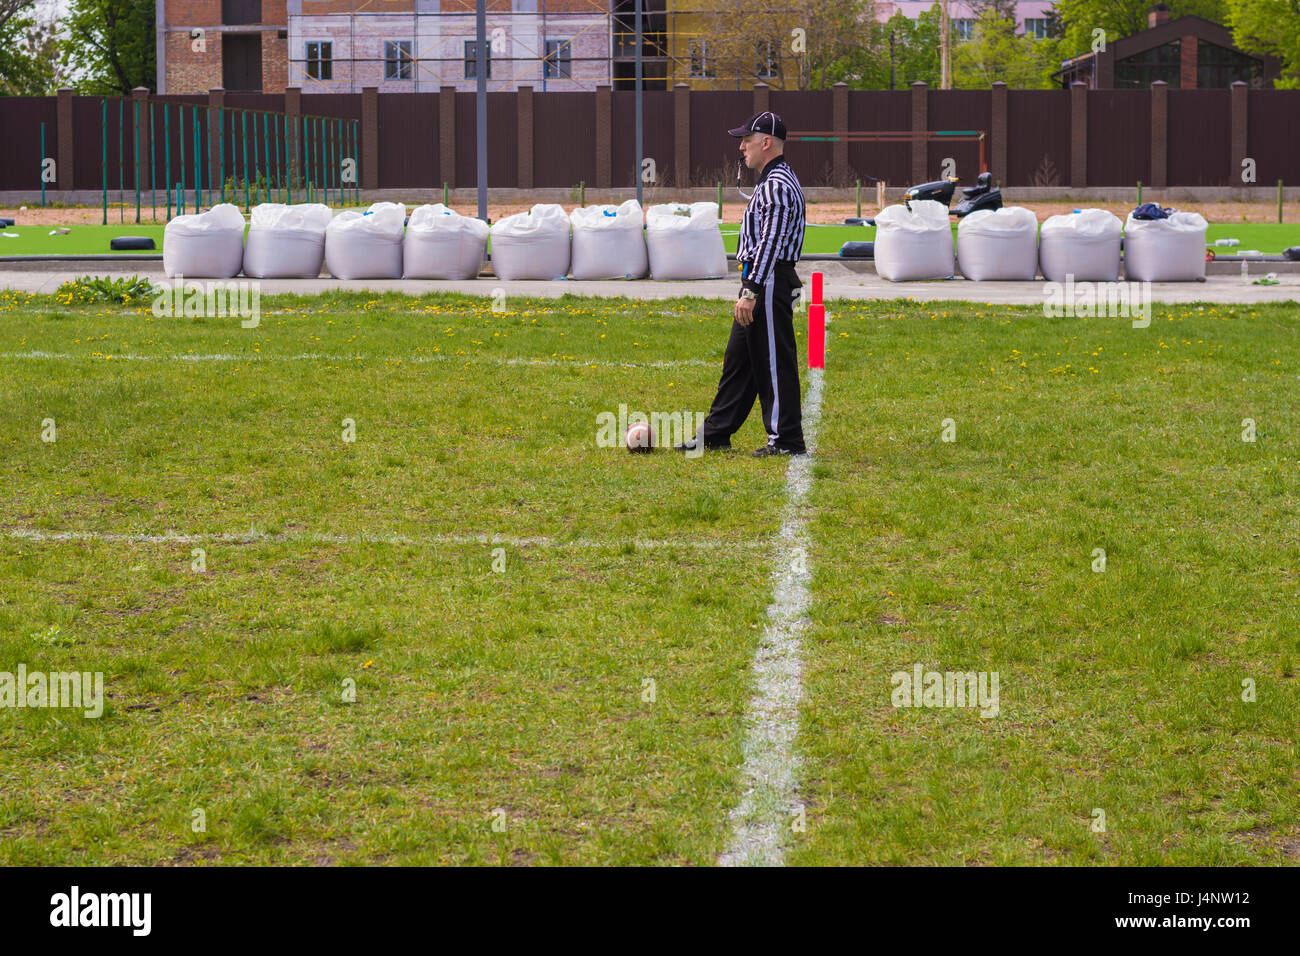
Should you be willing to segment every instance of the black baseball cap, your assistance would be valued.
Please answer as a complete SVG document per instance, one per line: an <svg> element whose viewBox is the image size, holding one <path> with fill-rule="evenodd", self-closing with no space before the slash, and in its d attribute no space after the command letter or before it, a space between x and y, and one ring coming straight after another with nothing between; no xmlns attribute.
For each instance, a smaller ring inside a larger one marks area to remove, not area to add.
<svg viewBox="0 0 1300 956"><path fill-rule="evenodd" d="M742 137L755 132L766 134L782 140L787 139L787 128L781 118L769 110L754 114L743 126L728 130L730 136Z"/></svg>

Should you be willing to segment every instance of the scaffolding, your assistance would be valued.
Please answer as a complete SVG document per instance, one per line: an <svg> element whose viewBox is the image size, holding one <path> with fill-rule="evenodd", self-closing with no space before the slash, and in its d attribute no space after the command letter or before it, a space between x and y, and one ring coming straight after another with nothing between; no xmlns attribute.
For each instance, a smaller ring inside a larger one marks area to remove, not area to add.
<svg viewBox="0 0 1300 956"><path fill-rule="evenodd" d="M310 92L357 92L372 85L388 92L429 92L446 85L474 89L476 56L475 11L376 11L364 8L370 0L353 0L347 12L289 15L287 32L290 48L286 85ZM587 0L587 10L547 11L545 0L534 0L533 9L488 11L488 92L502 92L528 84L544 90L592 91L602 84L622 91L635 89L634 0ZM781 69L766 72L757 68L764 57L756 50L753 70L722 74L702 52L710 38L695 24L717 12L708 8L680 8L677 0L643 0L642 58L644 90L667 90L672 83L687 80L712 86L764 81L781 87ZM345 42L347 55L338 55L337 47Z"/></svg>

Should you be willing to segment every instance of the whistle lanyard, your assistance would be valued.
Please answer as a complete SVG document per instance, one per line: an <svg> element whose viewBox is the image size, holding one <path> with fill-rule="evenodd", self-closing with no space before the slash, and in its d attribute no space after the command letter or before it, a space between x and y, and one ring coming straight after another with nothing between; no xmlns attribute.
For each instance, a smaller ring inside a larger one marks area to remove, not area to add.
<svg viewBox="0 0 1300 956"><path fill-rule="evenodd" d="M737 170L737 189L741 196L748 201L752 196L754 192L746 193L742 187L742 176L743 164L738 161Z"/></svg>

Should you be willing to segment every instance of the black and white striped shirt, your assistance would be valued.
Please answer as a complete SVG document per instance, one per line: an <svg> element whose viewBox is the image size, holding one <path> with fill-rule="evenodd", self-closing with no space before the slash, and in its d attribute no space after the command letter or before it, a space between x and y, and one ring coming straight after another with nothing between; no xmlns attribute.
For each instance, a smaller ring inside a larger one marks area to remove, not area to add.
<svg viewBox="0 0 1300 956"><path fill-rule="evenodd" d="M767 163L760 175L743 217L736 260L750 263L741 284L757 293L771 280L777 260L797 261L800 256L805 229L805 199L799 181L783 156L777 156Z"/></svg>

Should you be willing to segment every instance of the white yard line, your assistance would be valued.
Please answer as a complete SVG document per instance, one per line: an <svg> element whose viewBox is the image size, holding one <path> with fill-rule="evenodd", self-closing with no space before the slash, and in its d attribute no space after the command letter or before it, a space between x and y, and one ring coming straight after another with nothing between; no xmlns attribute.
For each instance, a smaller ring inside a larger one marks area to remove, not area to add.
<svg viewBox="0 0 1300 956"><path fill-rule="evenodd" d="M364 354L336 355L321 353L304 353L291 355L187 354L90 353L80 354L32 350L25 352L0 352L0 360L19 360L69 361L93 359L108 361L146 362L157 361L190 362L291 362L315 360L337 362L373 361L415 364L446 362L453 363L532 367L669 368L699 366L716 366L716 360L693 359L644 361L623 361L564 358L538 359L519 357L438 354L434 355L372 356Z"/></svg>
<svg viewBox="0 0 1300 956"><path fill-rule="evenodd" d="M785 844L797 811L799 761L795 750L802 686L801 636L807 625L810 603L809 538L805 508L812 481L812 465L822 405L823 370L813 369L803 415L803 428L809 455L790 458L786 476L786 497L781 526L774 543L773 598L767 609L767 622L753 664L755 691L747 710L742 774L744 793L730 816L732 832L729 844L717 862L724 866L775 866L783 864Z"/></svg>
<svg viewBox="0 0 1300 956"><path fill-rule="evenodd" d="M364 543L425 546L501 545L522 548L528 547L577 550L619 548L629 543L640 549L666 549L671 548L744 550L752 546L745 543L719 540L627 538L598 539L584 538L564 540L546 536L514 536L495 534L457 535L450 534L419 536L374 533L332 534L305 532L266 533L255 530L229 533L123 533L80 531L47 531L25 528L8 528L0 532L6 538L42 543L63 543L74 542L142 544L301 543L344 545Z"/></svg>

